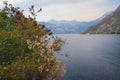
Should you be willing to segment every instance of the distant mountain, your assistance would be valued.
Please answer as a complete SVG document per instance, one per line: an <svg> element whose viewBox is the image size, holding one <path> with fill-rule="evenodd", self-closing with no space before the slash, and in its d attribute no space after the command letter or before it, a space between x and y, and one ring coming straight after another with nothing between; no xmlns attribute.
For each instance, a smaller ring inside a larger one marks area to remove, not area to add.
<svg viewBox="0 0 120 80"><path fill-rule="evenodd" d="M45 26L53 31L53 33L58 34L64 34L77 33L81 33L88 29L91 25L92 26L96 25L99 21L100 20L96 20L88 22L81 22L73 20L74 21L64 21L66 20L59 21L55 20L51 20L47 22L38 22L38 24L44 24Z"/></svg>
<svg viewBox="0 0 120 80"><path fill-rule="evenodd" d="M120 6L118 6L118 8L112 13L102 19L96 26L92 27L91 27L84 33L95 34L120 34Z"/></svg>
<svg viewBox="0 0 120 80"><path fill-rule="evenodd" d="M82 22L74 20L70 21L63 20L59 21L55 20L51 20L47 22L38 22L38 24L44 24L47 28L51 29L53 33L58 34L63 34L78 33L82 33L86 31L89 27L97 25L101 20L102 19L106 16L108 15L108 13L99 18L95 20L87 22L86 21ZM110 15L110 12L109 13Z"/></svg>

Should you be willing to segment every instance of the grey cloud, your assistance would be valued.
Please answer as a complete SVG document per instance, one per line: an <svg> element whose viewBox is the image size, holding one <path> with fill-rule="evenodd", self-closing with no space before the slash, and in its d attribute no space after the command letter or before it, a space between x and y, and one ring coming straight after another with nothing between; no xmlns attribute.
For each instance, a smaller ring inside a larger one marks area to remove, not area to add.
<svg viewBox="0 0 120 80"><path fill-rule="evenodd" d="M88 0L24 0L24 2L20 3L22 6L28 6L33 4L37 6L47 6L55 4L63 4L76 3L81 3L86 1L90 1ZM24 4L26 5L23 5Z"/></svg>

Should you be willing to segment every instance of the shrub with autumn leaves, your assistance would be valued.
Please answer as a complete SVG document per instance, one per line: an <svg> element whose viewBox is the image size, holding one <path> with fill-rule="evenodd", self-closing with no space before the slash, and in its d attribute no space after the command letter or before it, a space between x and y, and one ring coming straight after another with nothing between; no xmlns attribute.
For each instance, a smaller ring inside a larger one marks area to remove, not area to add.
<svg viewBox="0 0 120 80"><path fill-rule="evenodd" d="M56 58L55 55L55 51L59 51L61 47L62 43L62 40L58 38L55 38L52 33L51 30L47 29L46 29L44 25L38 25L36 21L36 14L42 11L41 7L37 12L35 12L33 4L29 9L30 12L32 16L26 17L24 16L23 11L20 10L19 7L15 7L5 1L4 3L5 7L2 9L0 9L0 80L59 80L61 76L65 73L65 67L61 62L61 61Z"/></svg>

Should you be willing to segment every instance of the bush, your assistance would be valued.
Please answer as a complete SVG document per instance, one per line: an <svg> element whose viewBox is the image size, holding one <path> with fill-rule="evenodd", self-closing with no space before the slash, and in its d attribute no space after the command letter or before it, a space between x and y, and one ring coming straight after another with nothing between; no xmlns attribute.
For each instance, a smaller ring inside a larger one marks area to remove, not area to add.
<svg viewBox="0 0 120 80"><path fill-rule="evenodd" d="M62 43L61 39L55 38L52 34L51 30L47 29L46 29L44 25L38 25L36 21L36 13L41 12L42 9L41 8L36 12L35 13L34 6L33 4L29 9L30 12L32 16L29 16L28 18L23 15L23 9L21 12L20 9L17 7L13 7L10 3L9 5L6 1L4 2L5 6L4 8L0 10L0 80L58 80L65 72L65 67L61 62L61 61L57 59L54 55L55 51L56 51L60 50Z"/></svg>

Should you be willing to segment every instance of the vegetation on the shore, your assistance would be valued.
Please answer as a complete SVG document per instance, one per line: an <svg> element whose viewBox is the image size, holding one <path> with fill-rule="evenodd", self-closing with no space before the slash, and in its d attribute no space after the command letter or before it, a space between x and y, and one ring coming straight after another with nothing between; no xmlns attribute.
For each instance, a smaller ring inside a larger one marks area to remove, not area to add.
<svg viewBox="0 0 120 80"><path fill-rule="evenodd" d="M42 11L41 7L37 12L34 9L34 5L32 5L29 9L31 16L27 17L23 14L23 10L20 10L19 7L15 7L5 1L4 3L5 7L2 9L0 9L0 80L59 80L59 78L63 75L65 71L65 67L61 62L61 61L57 59L54 55L55 51L59 51L61 47L62 43L61 39L57 38L54 37L51 31L52 30L46 29L44 25L38 25L36 21L36 14Z"/></svg>

